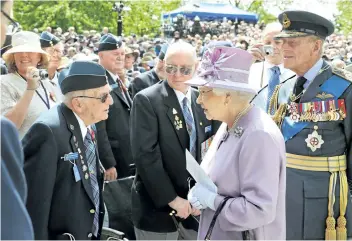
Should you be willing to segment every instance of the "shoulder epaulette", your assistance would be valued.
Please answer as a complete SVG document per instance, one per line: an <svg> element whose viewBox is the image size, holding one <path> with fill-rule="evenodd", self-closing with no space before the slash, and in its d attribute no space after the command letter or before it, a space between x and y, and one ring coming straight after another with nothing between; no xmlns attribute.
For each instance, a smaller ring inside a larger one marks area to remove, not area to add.
<svg viewBox="0 0 352 241"><path fill-rule="evenodd" d="M332 70L333 74L334 74L343 78L351 82L352 82L352 73L346 70L339 68L333 67Z"/></svg>

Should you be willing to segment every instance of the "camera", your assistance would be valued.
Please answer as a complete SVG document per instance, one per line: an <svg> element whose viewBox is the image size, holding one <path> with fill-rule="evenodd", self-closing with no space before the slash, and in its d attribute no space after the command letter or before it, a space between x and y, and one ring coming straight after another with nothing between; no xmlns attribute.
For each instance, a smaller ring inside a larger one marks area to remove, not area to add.
<svg viewBox="0 0 352 241"><path fill-rule="evenodd" d="M270 45L264 45L263 47L263 51L264 51L266 55L273 55L274 54L274 50L272 46Z"/></svg>
<svg viewBox="0 0 352 241"><path fill-rule="evenodd" d="M48 72L45 70L41 69L40 71L39 69L39 76L41 80L48 78Z"/></svg>

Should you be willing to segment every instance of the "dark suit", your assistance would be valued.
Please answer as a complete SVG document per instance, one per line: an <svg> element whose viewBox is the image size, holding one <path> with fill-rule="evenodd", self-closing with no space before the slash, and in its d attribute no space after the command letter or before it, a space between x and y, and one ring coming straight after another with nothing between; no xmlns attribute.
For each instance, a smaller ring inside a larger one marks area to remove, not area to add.
<svg viewBox="0 0 352 241"><path fill-rule="evenodd" d="M27 197L27 187L23 169L23 153L18 134L15 126L10 121L5 118L1 118L1 231L1 240L31 240L34 238L33 233L33 229L31 220L25 206L25 204Z"/></svg>
<svg viewBox="0 0 352 241"><path fill-rule="evenodd" d="M131 83L129 88L132 94L132 98L134 98L135 95L142 90L151 86L159 82L160 80L154 69L152 69L137 76Z"/></svg>
<svg viewBox="0 0 352 241"><path fill-rule="evenodd" d="M132 105L132 101L127 91L125 92L126 100L123 96L119 83L112 79L111 75L107 72L108 81L110 86L112 87L112 91L111 95L113 99L114 103L110 106L108 119L100 122L96 124L97 130L98 132L99 152L103 166L106 169L116 166L118 178L121 178L130 176L130 164L132 164L132 157L130 143L130 135L129 131L130 127L130 109Z"/></svg>
<svg viewBox="0 0 352 241"><path fill-rule="evenodd" d="M26 175L28 186L28 193L27 208L32 219L35 232L35 239L68 239L68 236L63 236L64 233L70 233L78 240L91 238L95 206L94 205L91 183L87 173L83 171L83 165L88 166L85 154L85 148L79 124L72 111L62 104L51 109L45 113L36 121L22 140L24 149L25 161L24 170ZM104 213L104 207L102 197L103 174L99 167L99 158L97 154L96 168L97 166L97 178L100 189L100 209L98 238L99 238L103 221ZM63 159L64 155L72 152L73 153L80 153L79 158L75 160L81 179L76 182L73 172L73 164Z"/></svg>
<svg viewBox="0 0 352 241"><path fill-rule="evenodd" d="M139 229L146 231L167 233L166 232L176 232L175 224L169 214L171 210L167 203L173 201L177 195L187 200L187 194L189 190L187 178L190 176L186 169L185 149L189 147L189 136L186 128L182 110L176 95L173 89L169 87L167 81L157 83L153 86L142 91L135 96L133 104L131 119L131 141L133 157L136 164L137 170L135 181L132 187L132 218L135 226ZM221 123L207 120L201 107L195 103L199 93L192 88L192 108L197 134L196 148L197 152L196 157L197 161L201 162L201 143L212 137ZM197 223L190 217L182 223L185 228L197 230ZM176 115L183 123L181 128L177 130L175 124ZM209 131L205 133L205 128Z"/></svg>

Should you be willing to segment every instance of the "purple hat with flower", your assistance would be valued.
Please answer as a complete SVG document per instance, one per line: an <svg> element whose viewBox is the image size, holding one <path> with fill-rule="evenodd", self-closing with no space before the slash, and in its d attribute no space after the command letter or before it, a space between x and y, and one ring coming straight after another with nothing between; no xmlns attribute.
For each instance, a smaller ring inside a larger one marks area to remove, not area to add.
<svg viewBox="0 0 352 241"><path fill-rule="evenodd" d="M212 88L218 88L235 90L249 92L255 94L257 93L256 89L251 86L248 82L249 70L252 63L252 55L246 51L241 49L232 47L220 46L208 49L205 53L198 69L196 77L186 82L186 84L194 86L204 86Z"/></svg>

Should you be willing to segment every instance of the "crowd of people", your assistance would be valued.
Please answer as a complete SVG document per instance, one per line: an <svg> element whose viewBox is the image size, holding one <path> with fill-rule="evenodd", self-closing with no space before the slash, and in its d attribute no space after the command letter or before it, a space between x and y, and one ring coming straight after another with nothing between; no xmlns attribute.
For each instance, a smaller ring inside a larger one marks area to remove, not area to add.
<svg viewBox="0 0 352 241"><path fill-rule="evenodd" d="M230 21L206 24L196 19L187 22L190 32L175 30L171 39L129 36L117 37L104 28L101 33L85 31L79 36L71 26L65 34L60 28L53 30L48 27L44 32L19 30L19 25L12 17L12 1L1 1L1 45L6 47L2 50L1 101L1 210L1 239L90 239L125 238L133 240L247 240L251 239L274 240L296 240L311 239L346 240L352 237L352 75L350 68L352 50L352 36L337 35L333 23L318 15L304 11L285 11L278 16L278 21L262 26L241 22L234 25ZM189 162L196 162L196 166L210 178L210 183L196 177L189 168ZM218 32L207 32L208 26L216 27Z"/></svg>

